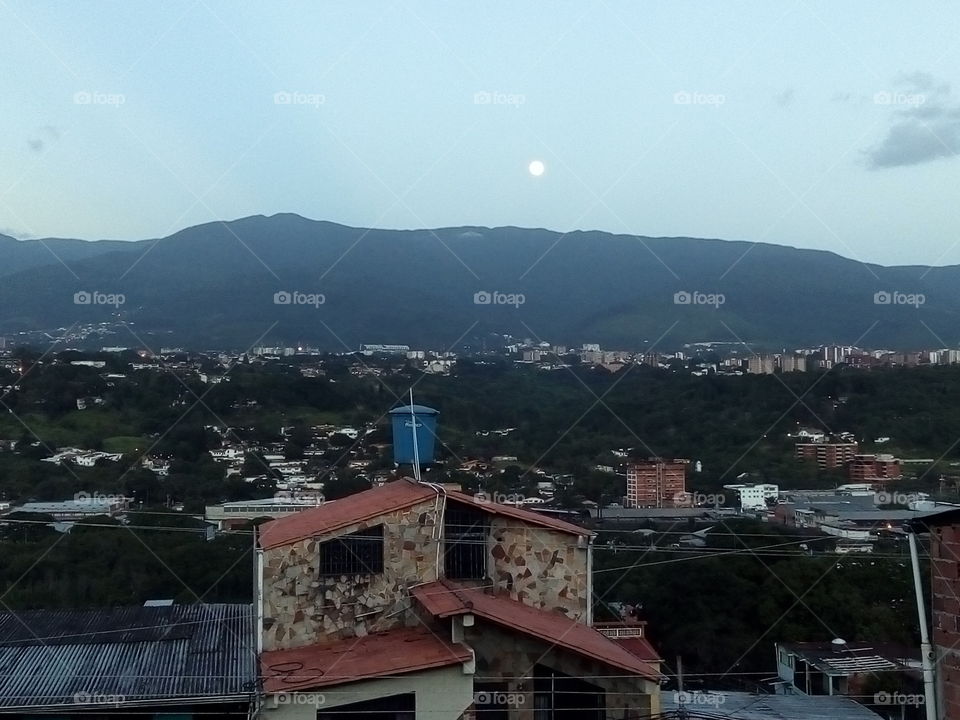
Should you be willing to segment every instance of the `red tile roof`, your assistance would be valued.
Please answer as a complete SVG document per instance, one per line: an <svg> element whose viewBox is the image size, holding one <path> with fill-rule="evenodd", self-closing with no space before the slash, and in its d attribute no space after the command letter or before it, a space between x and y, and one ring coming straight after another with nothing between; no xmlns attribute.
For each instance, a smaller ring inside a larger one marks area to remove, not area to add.
<svg viewBox="0 0 960 720"><path fill-rule="evenodd" d="M435 498L437 493L431 486L417 483L409 479L400 479L381 486L265 523L259 528L259 540L261 548L268 549L286 545L308 538L324 534ZM488 513L511 518L530 524L565 533L583 536L593 535L592 531L570 523L530 511L485 500L479 500L468 494L452 490L445 490L448 498Z"/></svg>
<svg viewBox="0 0 960 720"><path fill-rule="evenodd" d="M594 533L586 528L535 512L508 505L496 503L485 499L481 500L463 492L447 490L446 494L450 498L491 514L513 518L523 522L537 525L565 533L591 537Z"/></svg>
<svg viewBox="0 0 960 720"><path fill-rule="evenodd" d="M647 661L590 627L557 612L534 608L507 597L488 594L482 590L460 586L445 579L413 588L412 594L428 613L440 618L470 613L509 629L535 637L556 646L653 680L659 680L663 675Z"/></svg>
<svg viewBox="0 0 960 720"><path fill-rule="evenodd" d="M351 638L326 646L312 645L298 648L263 652L261 656L261 670L265 693L277 693L301 689L314 688L459 664L472 660L472 652L463 645L447 642L424 627L399 629L358 638Z"/></svg>
<svg viewBox="0 0 960 720"><path fill-rule="evenodd" d="M261 548L268 549L286 545L311 537L327 533L435 498L437 492L429 486L402 479L315 507L264 523L259 530L259 540Z"/></svg>
<svg viewBox="0 0 960 720"><path fill-rule="evenodd" d="M649 662L660 663L662 659L657 652L646 638L638 637L626 637L622 638L610 638L615 642L642 660Z"/></svg>

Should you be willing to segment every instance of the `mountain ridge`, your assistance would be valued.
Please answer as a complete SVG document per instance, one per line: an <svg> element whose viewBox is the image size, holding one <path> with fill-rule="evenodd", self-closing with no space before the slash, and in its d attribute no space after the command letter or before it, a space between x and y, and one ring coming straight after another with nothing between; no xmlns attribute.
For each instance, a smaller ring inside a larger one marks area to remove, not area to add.
<svg viewBox="0 0 960 720"><path fill-rule="evenodd" d="M714 238L646 237L582 229L566 233L539 228L465 226L399 230L357 227L285 213L202 223L159 238L134 241L0 238L0 333L122 320L144 331L202 347L244 348L267 330L266 344L301 342L332 350L354 349L360 343L390 342L443 348L461 341L476 346L493 332L565 343L600 342L606 346L642 350L666 333L658 348L705 340L745 341L771 347L834 343L906 348L956 345L960 337L960 302L953 290L960 282L960 266L887 266L850 259L831 251ZM73 294L86 291L126 296L121 307L75 304ZM314 307L274 304L274 293L295 291L325 298ZM513 306L474 301L474 293L496 293L524 298ZM697 305L701 295L714 298L714 305Z"/></svg>

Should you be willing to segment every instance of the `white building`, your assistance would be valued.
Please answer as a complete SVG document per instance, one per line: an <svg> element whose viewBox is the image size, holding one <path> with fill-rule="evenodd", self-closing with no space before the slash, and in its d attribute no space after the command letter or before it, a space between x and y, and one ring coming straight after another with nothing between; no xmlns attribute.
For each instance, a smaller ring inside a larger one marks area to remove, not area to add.
<svg viewBox="0 0 960 720"><path fill-rule="evenodd" d="M775 484L726 484L723 489L732 491L737 495L741 511L750 511L765 510L768 506L767 500L776 500L779 495L779 487Z"/></svg>
<svg viewBox="0 0 960 720"><path fill-rule="evenodd" d="M205 507L205 518L208 523L215 523L219 529L229 528L259 518L267 517L276 518L324 504L324 497L318 493L311 494L301 494L294 497L286 497L282 496L264 499L229 502Z"/></svg>

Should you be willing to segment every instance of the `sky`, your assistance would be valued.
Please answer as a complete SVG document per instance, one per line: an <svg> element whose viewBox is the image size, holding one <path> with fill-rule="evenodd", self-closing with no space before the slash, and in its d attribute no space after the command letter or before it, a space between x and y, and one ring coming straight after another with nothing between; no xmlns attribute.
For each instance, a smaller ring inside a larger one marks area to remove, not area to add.
<svg viewBox="0 0 960 720"><path fill-rule="evenodd" d="M285 212L362 227L416 228L468 225L592 229L642 236L688 236L766 242L824 250L879 264L960 264L960 77L960 12L947 2L652 2L607 0L545 3L357 2L62 2L0 0L0 231L18 237L155 238L207 221Z"/></svg>

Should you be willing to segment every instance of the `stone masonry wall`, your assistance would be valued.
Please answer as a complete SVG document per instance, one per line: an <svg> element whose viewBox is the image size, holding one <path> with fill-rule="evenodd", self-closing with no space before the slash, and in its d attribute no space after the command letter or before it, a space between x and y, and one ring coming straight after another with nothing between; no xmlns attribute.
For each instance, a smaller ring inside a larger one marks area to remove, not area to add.
<svg viewBox="0 0 960 720"><path fill-rule="evenodd" d="M320 539L308 539L286 546L264 551L264 615L272 624L264 623L264 650L284 649L314 644L329 644L343 639L385 630L411 622L410 613L398 612L410 603L406 589L413 585L437 580L437 543L433 538L436 522L436 505L433 500L346 527L322 539L327 540L380 524L384 525L384 572L376 574L324 577L319 576Z"/></svg>
<svg viewBox="0 0 960 720"><path fill-rule="evenodd" d="M578 548L578 537L532 525L526 525L515 518L495 516L491 523L491 535L489 572L496 590L509 592L511 598L533 607L562 612L573 618L585 617L590 598L589 593L586 545Z"/></svg>
<svg viewBox="0 0 960 720"><path fill-rule="evenodd" d="M465 630L465 642L476 651L476 683L502 682L506 684L510 701L509 716L511 720L534 720L533 676L536 665L543 665L568 675L578 677L605 690L606 720L638 720L660 712L660 684L638 676L627 676L626 671L617 669L517 632L507 632L495 626L478 619L477 624ZM469 711L463 715L464 720L474 720L476 713Z"/></svg>

